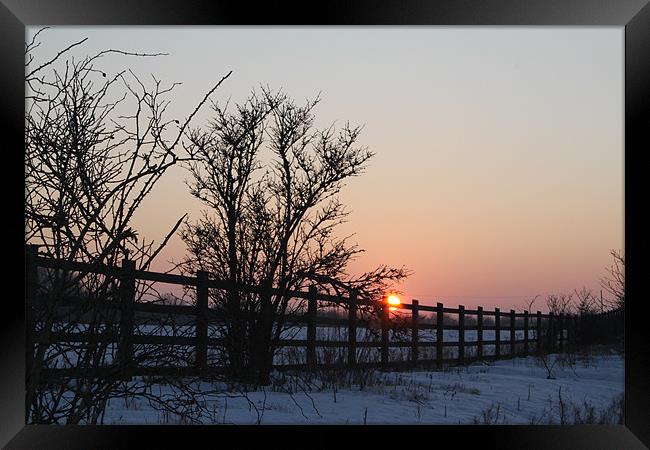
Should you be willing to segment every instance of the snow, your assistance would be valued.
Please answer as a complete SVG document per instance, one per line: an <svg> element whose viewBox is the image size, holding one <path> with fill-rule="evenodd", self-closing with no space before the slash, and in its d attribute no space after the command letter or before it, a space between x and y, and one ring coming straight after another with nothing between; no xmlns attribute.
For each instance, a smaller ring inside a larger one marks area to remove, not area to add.
<svg viewBox="0 0 650 450"><path fill-rule="evenodd" d="M593 406L596 412L602 411L624 392L624 356L613 351L604 351L596 355L578 358L573 366L555 366L552 372L554 379L547 379L547 372L536 357L517 358L486 363L480 362L464 367L447 368L443 371L421 370L410 372L382 372L378 370L369 373L373 381L362 388L357 384L334 390L331 383L320 389L318 380L311 380L317 386L306 392L296 388L297 384L289 380L279 390L293 389L293 394L270 388L247 392L245 399L240 393L228 392L233 397L205 398L215 416L210 423L243 424L417 424L466 424L486 422L485 417L490 416L489 423L528 424L560 423L560 397L570 421L574 419L573 406ZM144 399L112 399L108 404L104 424L154 424L183 423L181 418L163 414L151 408ZM163 392L167 387L159 386Z"/></svg>

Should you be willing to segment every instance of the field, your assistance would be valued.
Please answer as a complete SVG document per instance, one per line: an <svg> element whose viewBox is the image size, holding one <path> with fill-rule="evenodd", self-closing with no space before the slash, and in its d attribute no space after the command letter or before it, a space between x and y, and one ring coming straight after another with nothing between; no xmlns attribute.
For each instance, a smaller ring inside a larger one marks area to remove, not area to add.
<svg viewBox="0 0 650 450"><path fill-rule="evenodd" d="M355 375L348 372L304 374L275 373L272 385L263 390L250 390L205 382L203 389L213 391L204 400L210 414L202 418L201 423L238 424L547 424L574 423L619 423L622 419L622 406L624 387L624 355L611 348L599 348L566 357L551 355L545 360L548 365L555 364L549 372L539 358L531 356L451 368L441 371L388 372L373 370ZM109 401L104 420L105 424L173 424L192 423L187 416L159 412L141 398L122 398ZM171 387L162 384L157 386L161 394Z"/></svg>

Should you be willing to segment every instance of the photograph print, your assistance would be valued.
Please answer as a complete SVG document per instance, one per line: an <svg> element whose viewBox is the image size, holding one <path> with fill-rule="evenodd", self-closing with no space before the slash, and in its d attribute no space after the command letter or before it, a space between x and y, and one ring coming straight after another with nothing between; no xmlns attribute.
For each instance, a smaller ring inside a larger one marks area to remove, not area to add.
<svg viewBox="0 0 650 450"><path fill-rule="evenodd" d="M26 424L179 425L512 425L624 424L625 271L624 232L624 29L620 27L505 27L29 26L25 43L25 92Z"/></svg>

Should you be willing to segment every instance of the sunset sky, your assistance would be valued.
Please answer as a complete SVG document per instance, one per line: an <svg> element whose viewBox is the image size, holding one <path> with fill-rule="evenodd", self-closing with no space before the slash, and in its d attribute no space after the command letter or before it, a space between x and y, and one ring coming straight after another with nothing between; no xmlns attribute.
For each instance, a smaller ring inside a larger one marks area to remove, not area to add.
<svg viewBox="0 0 650 450"><path fill-rule="evenodd" d="M241 100L261 85L282 89L298 101L321 94L322 101L316 110L319 127L346 122L365 125L360 142L376 153L364 175L350 181L340 197L352 212L340 234L356 233L355 240L367 252L350 267L352 274L383 264L410 267L415 274L400 287L406 299L415 298L428 305L440 300L449 306L521 308L528 298L586 287L599 291L599 281L610 262L609 249L623 249L624 200L623 183L623 28L491 27L369 27L56 27L42 34L44 43L37 50L39 61L49 59L59 50L86 36L90 39L73 53L79 57L109 48L143 52L166 52L170 55L146 59L107 58L101 67L118 70L126 66L145 78L152 74L169 82L180 82L170 113L185 118L212 85L230 70L234 72L215 94L216 100ZM174 169L144 204L135 224L141 235L159 242L183 213L197 219L202 206L187 193L184 170ZM172 240L153 270L167 270L170 259L180 260L185 248L178 237ZM209 113L206 107L193 124L204 125ZM28 40L40 27L28 28Z"/></svg>

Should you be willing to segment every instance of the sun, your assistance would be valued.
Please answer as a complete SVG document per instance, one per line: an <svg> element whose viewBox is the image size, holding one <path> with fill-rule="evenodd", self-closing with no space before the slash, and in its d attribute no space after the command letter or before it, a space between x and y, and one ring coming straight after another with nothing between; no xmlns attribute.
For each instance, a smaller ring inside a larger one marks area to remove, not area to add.
<svg viewBox="0 0 650 450"><path fill-rule="evenodd" d="M401 300L395 295L389 295L387 299L387 303L391 305L399 305L401 304Z"/></svg>
<svg viewBox="0 0 650 450"><path fill-rule="evenodd" d="M401 305L401 301L397 295L392 294L387 297L387 304L391 306L389 306L389 310L394 310L398 309L395 307Z"/></svg>

